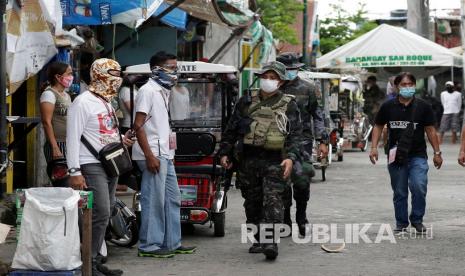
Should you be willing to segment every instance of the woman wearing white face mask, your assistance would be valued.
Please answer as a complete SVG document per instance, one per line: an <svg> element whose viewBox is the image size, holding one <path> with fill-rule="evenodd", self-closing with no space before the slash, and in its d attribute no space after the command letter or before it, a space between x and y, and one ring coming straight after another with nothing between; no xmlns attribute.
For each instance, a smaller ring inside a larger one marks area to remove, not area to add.
<svg viewBox="0 0 465 276"><path fill-rule="evenodd" d="M282 198L283 194L287 187L293 164L299 154L301 127L300 116L297 105L293 96L282 93L279 89L286 79L285 74L286 68L281 62L273 62L264 66L262 71L256 74L260 77L260 90L251 95L242 97L236 105L235 110L222 137L220 152L221 164L225 169L230 169L234 166L237 173L236 184L240 189L245 200L244 205L247 221L251 226L256 240L250 248L248 253L264 253L267 259L275 259L279 253L274 236L267 239L258 235L260 227L276 226L283 223L284 209ZM238 158L233 161L233 156Z"/></svg>
<svg viewBox="0 0 465 276"><path fill-rule="evenodd" d="M47 163L56 159L65 158L66 150L66 119L68 107L71 105L71 97L65 90L70 87L73 81L73 73L70 65L59 62L55 62L49 65L47 73L47 81L46 86L40 98L40 108L42 123L47 141L44 147L44 153Z"/></svg>

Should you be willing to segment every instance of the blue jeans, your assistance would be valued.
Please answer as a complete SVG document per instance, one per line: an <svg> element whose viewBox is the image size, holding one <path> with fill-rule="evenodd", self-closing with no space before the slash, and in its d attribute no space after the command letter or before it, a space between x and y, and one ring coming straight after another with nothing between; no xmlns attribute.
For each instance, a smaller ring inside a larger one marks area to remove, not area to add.
<svg viewBox="0 0 465 276"><path fill-rule="evenodd" d="M410 223L422 223L426 205L427 183L428 164L426 158L414 157L409 159L408 164L401 166L394 164L388 165L388 168L391 180L391 186L394 192L393 201L395 210L396 226L408 226L410 218ZM408 192L409 188L411 193L411 203L412 205L410 217L408 217Z"/></svg>
<svg viewBox="0 0 465 276"><path fill-rule="evenodd" d="M181 245L181 233L180 214L181 196L174 167L173 161L162 157L157 157L160 161L160 169L158 173L154 174L148 170L145 161L137 161L137 164L142 171L141 192L141 224L139 245L139 249L146 252L161 249L173 250L177 248Z"/></svg>

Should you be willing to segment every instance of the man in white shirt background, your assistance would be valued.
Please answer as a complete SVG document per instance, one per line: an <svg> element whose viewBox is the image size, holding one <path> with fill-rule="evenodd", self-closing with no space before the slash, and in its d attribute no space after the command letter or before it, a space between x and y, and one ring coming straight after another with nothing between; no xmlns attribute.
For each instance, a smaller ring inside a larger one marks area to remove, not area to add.
<svg viewBox="0 0 465 276"><path fill-rule="evenodd" d="M169 105L170 109L171 120L184 120L190 118L190 100L189 91L185 84L180 84L178 83L172 88L170 96L170 101Z"/></svg>
<svg viewBox="0 0 465 276"><path fill-rule="evenodd" d="M457 139L457 132L460 131L459 120L460 122L459 114L461 109L462 103L462 94L454 89L454 83L451 81L447 81L445 85L446 85L446 91L441 92L441 102L443 106L444 110L443 115L441 119L440 130L440 143L442 143L445 132L452 130L452 143L455 144Z"/></svg>
<svg viewBox="0 0 465 276"><path fill-rule="evenodd" d="M181 195L177 182L177 178L173 162L175 145L175 137L171 130L170 125L169 99L171 90L175 85L177 80L177 57L162 51L155 54L150 60L150 66L152 74L147 83L140 88L136 100L135 107L136 115L134 127L138 141L133 148L132 157L137 163L142 172L141 191L141 224L138 256L143 257L168 258L178 254L189 254L195 251L196 247L186 247L181 245L181 232L180 215Z"/></svg>

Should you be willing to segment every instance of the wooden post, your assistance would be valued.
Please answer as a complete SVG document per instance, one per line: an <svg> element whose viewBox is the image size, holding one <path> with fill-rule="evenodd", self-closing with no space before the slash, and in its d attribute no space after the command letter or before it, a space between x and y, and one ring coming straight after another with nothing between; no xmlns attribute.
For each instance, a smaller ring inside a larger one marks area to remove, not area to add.
<svg viewBox="0 0 465 276"><path fill-rule="evenodd" d="M81 245L82 255L81 257L82 261L82 276L92 276L92 209L85 208L83 211L83 218L82 241L82 247Z"/></svg>
<svg viewBox="0 0 465 276"><path fill-rule="evenodd" d="M6 62L6 10L7 0L0 0L0 167L8 162L7 157L7 147L8 143L7 134L7 122L6 118L7 114L6 105ZM5 171L0 171L0 197L6 186L6 175ZM12 192L12 189L10 189L6 192Z"/></svg>
<svg viewBox="0 0 465 276"><path fill-rule="evenodd" d="M92 219L93 197L93 193L85 191L80 191L81 197L80 207L83 211L82 220L82 227L81 256L82 264L81 271L83 276L92 276Z"/></svg>
<svg viewBox="0 0 465 276"><path fill-rule="evenodd" d="M465 4L465 0L461 0L461 33L462 49L464 49L465 45ZM462 62L463 66L462 75L462 84L465 85L465 54L462 53ZM458 91L461 92L463 91Z"/></svg>

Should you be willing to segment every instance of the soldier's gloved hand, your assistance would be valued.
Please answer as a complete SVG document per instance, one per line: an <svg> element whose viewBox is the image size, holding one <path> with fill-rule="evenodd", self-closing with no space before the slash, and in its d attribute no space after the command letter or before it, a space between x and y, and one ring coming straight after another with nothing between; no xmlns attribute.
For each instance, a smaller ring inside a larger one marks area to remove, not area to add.
<svg viewBox="0 0 465 276"><path fill-rule="evenodd" d="M280 164L283 169L283 178L286 179L290 176L292 169L293 165L293 161L290 159L287 159L283 160L281 164Z"/></svg>

